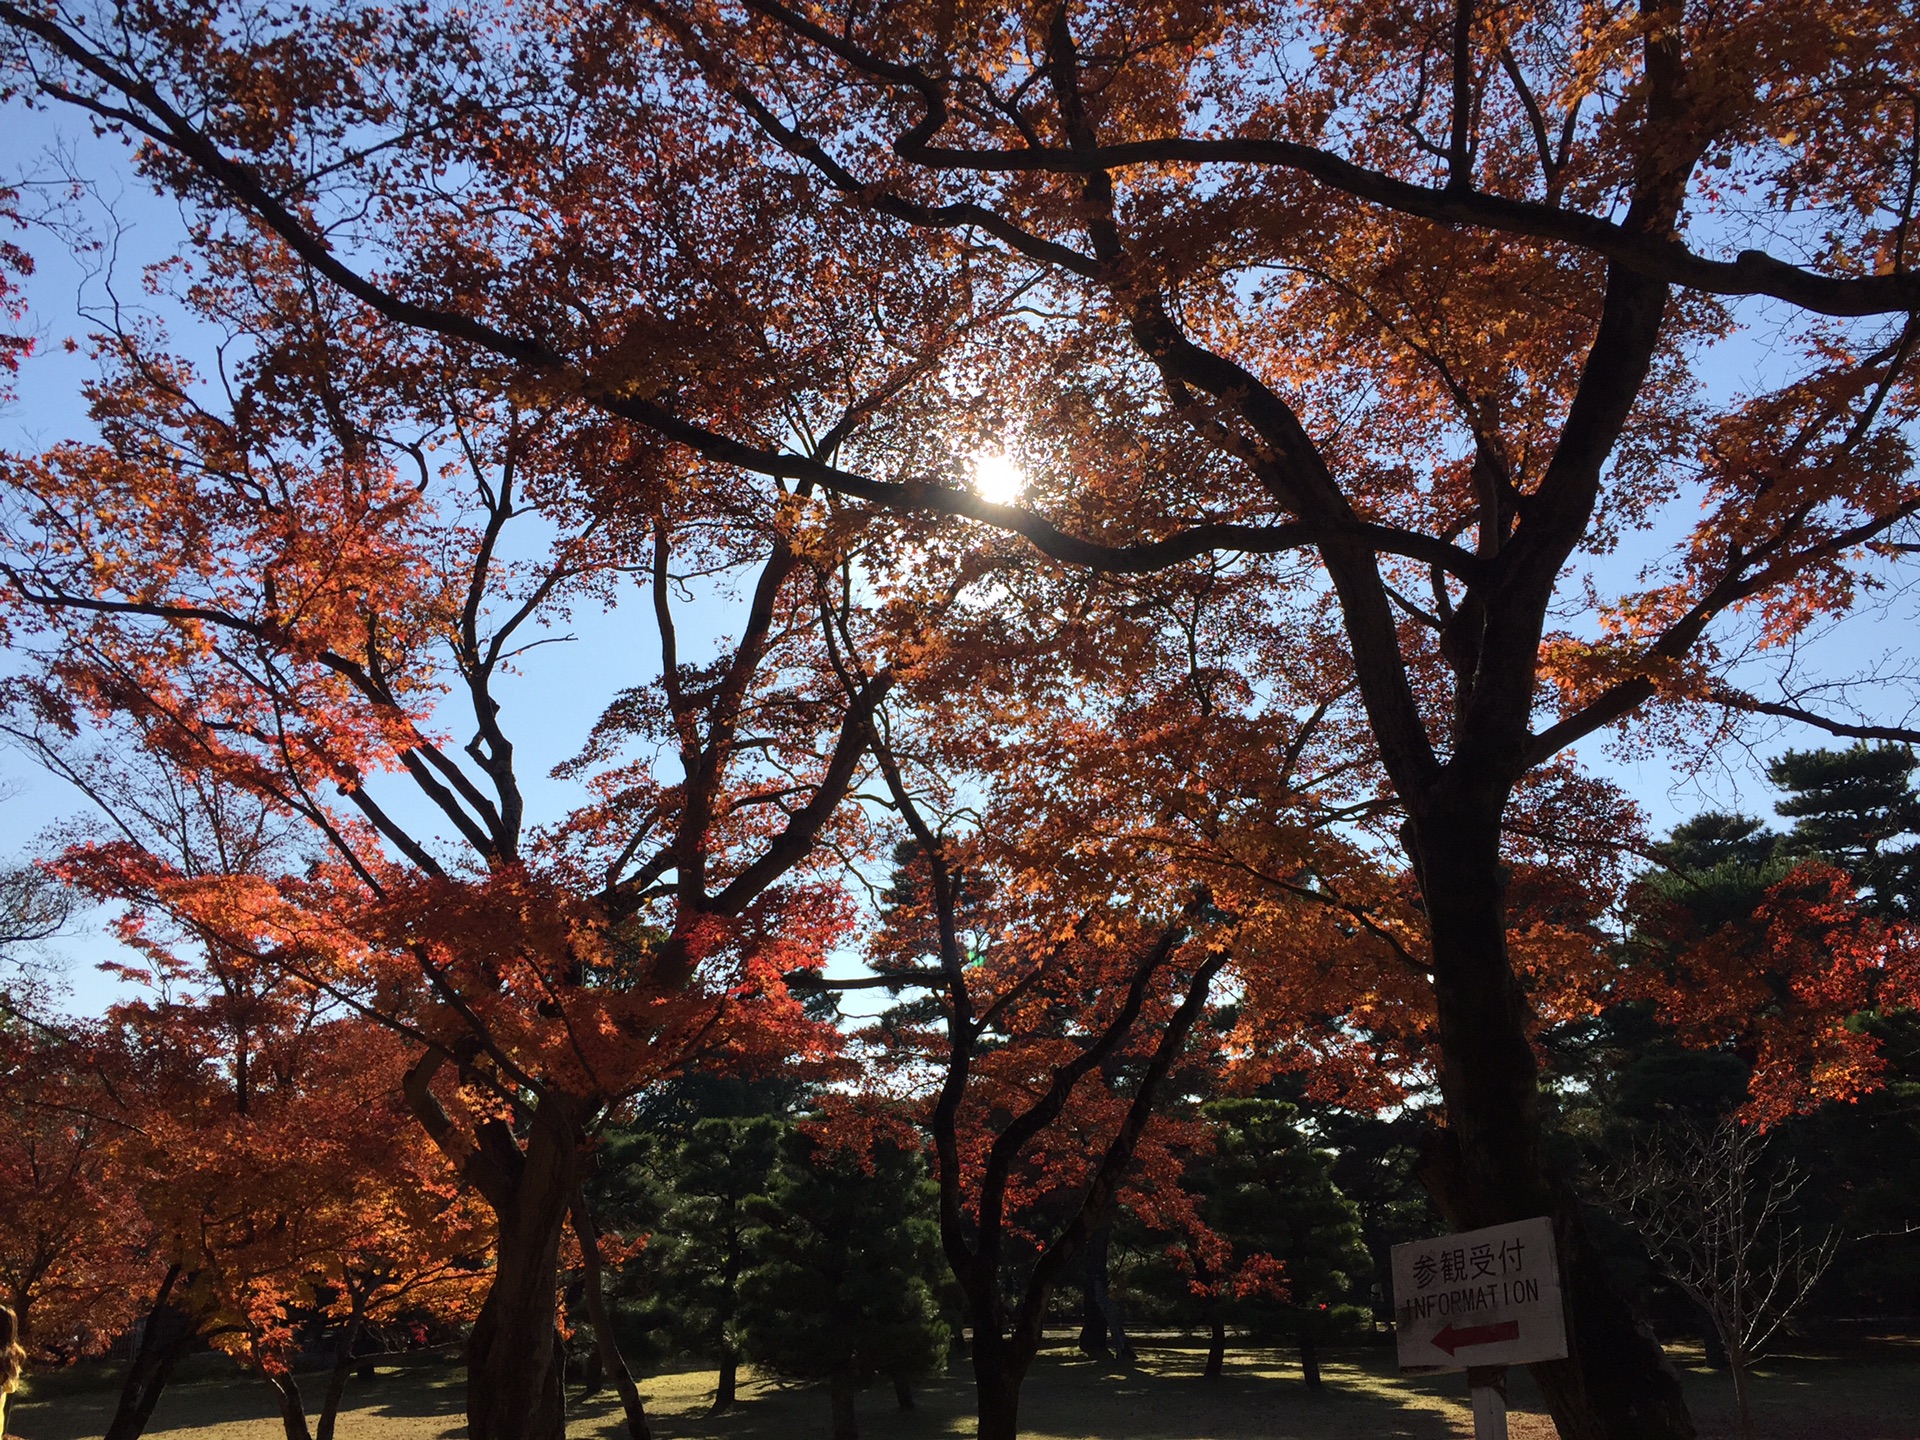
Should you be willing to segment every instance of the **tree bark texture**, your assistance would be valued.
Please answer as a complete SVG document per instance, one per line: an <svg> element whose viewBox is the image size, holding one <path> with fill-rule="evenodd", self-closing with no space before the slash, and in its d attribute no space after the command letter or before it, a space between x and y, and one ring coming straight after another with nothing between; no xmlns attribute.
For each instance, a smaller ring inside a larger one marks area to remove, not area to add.
<svg viewBox="0 0 1920 1440"><path fill-rule="evenodd" d="M169 1270L160 1286L128 1366L114 1412L103 1440L139 1440L177 1363L191 1344L197 1329L189 1315L171 1299L173 1289L185 1278L177 1265Z"/></svg>
<svg viewBox="0 0 1920 1440"><path fill-rule="evenodd" d="M1323 1384L1316 1341L1310 1337L1302 1337L1299 1343L1303 1370L1303 1377L1306 1388L1313 1391L1321 1389Z"/></svg>
<svg viewBox="0 0 1920 1440"><path fill-rule="evenodd" d="M1204 1373L1206 1378L1220 1378L1224 1372L1224 1359L1226 1347L1226 1337L1225 1326L1219 1315L1216 1303L1209 1303L1209 1345Z"/></svg>
<svg viewBox="0 0 1920 1440"><path fill-rule="evenodd" d="M976 1333L974 1366L977 1411L976 1440L1018 1440L1018 1413L1020 1384L1024 1374L1013 1373L1010 1365L1002 1363L981 1364L981 1351L1000 1348L982 1343L983 1337Z"/></svg>
<svg viewBox="0 0 1920 1440"><path fill-rule="evenodd" d="M295 1378L290 1370L283 1374L269 1374L265 1377L275 1395L286 1440L312 1440L302 1398Z"/></svg>
<svg viewBox="0 0 1920 1440"><path fill-rule="evenodd" d="M361 1322L356 1318L342 1331L337 1344L335 1363L330 1373L314 1440L334 1440L336 1420L353 1363L353 1352L362 1331Z"/></svg>
<svg viewBox="0 0 1920 1440"><path fill-rule="evenodd" d="M893 1376L892 1381L898 1410L911 1411L917 1409L910 1378L903 1374Z"/></svg>
<svg viewBox="0 0 1920 1440"><path fill-rule="evenodd" d="M1542 1215L1553 1218L1567 1310L1570 1359L1530 1366L1563 1440L1690 1440L1694 1433L1677 1380L1650 1331L1635 1320L1588 1234L1571 1189L1550 1170L1544 1155L1537 1067L1528 1033L1529 1005L1510 964L1505 939L1504 874L1499 855L1500 803L1417 814L1409 836L1428 912L1447 1123L1421 1173L1439 1208L1458 1229L1471 1229Z"/></svg>
<svg viewBox="0 0 1920 1440"><path fill-rule="evenodd" d="M583 1290L596 1342L595 1357L607 1377L611 1378L619 1396L631 1440L651 1440L651 1432L637 1386L620 1352L605 1299L602 1264L598 1246L598 1233L583 1189L576 1184L572 1199L572 1221L583 1254Z"/></svg>
<svg viewBox="0 0 1920 1440"><path fill-rule="evenodd" d="M525 1152L511 1194L493 1205L499 1221L495 1276L466 1344L468 1440L566 1440L563 1358L556 1340L558 1255L577 1177L576 1148L558 1125L536 1122L529 1127Z"/></svg>
<svg viewBox="0 0 1920 1440"><path fill-rule="evenodd" d="M856 1387L853 1375L845 1371L834 1374L828 1382L832 1417L832 1440L859 1440L854 1402Z"/></svg>
<svg viewBox="0 0 1920 1440"><path fill-rule="evenodd" d="M715 1398L711 1413L718 1413L732 1407L737 1400L739 1358L729 1346L723 1346L718 1372Z"/></svg>

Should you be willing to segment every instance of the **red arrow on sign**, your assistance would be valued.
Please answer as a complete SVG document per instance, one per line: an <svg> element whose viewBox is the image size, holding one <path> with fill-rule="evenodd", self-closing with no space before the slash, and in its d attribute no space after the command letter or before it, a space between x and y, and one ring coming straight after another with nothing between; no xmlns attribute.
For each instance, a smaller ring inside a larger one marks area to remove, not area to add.
<svg viewBox="0 0 1920 1440"><path fill-rule="evenodd" d="M1456 1329L1450 1323L1433 1336L1433 1345L1444 1350L1451 1356L1460 1348L1517 1340L1519 1336L1519 1321L1508 1321L1493 1324Z"/></svg>

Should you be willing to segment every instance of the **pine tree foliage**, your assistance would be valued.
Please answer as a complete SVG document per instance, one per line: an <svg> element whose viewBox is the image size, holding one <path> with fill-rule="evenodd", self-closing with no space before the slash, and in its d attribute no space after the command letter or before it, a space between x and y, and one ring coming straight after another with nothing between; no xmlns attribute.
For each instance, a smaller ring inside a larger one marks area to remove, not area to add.
<svg viewBox="0 0 1920 1440"><path fill-rule="evenodd" d="M748 1235L758 1222L752 1207L771 1187L787 1124L774 1116L712 1117L697 1121L672 1154L669 1166L672 1190L659 1226L654 1266L676 1340L689 1351L716 1359L720 1368L714 1409L725 1409L736 1400L741 1279L749 1266Z"/></svg>
<svg viewBox="0 0 1920 1440"><path fill-rule="evenodd" d="M1257 1274L1257 1257L1270 1257L1281 1266L1281 1286L1225 1284L1220 1302L1224 1318L1259 1339L1299 1345L1309 1386L1319 1386L1317 1346L1366 1324L1368 1313L1351 1299L1370 1282L1372 1266L1357 1208L1339 1191L1331 1176L1336 1157L1302 1128L1297 1109L1284 1101L1228 1098L1210 1103L1202 1110L1212 1129L1216 1151L1201 1180L1205 1223L1233 1250L1227 1276Z"/></svg>
<svg viewBox="0 0 1920 1440"><path fill-rule="evenodd" d="M1879 913L1911 918L1920 911L1920 838L1920 797L1910 779L1918 761L1908 746L1859 743L1844 750L1788 751L1768 766L1768 779L1788 794L1775 808L1778 814L1795 822L1785 844L1795 852L1818 855L1850 873L1863 900Z"/></svg>
<svg viewBox="0 0 1920 1440"><path fill-rule="evenodd" d="M758 1222L747 1238L755 1262L741 1279L741 1346L751 1363L792 1379L828 1382L833 1402L835 1440L850 1440L854 1433L853 1392L879 1377L911 1377L934 1369L944 1356L949 1335L933 1290L940 1263L932 1194L920 1156L882 1141L863 1154L831 1147L803 1130L788 1135L767 1193L751 1205Z"/></svg>

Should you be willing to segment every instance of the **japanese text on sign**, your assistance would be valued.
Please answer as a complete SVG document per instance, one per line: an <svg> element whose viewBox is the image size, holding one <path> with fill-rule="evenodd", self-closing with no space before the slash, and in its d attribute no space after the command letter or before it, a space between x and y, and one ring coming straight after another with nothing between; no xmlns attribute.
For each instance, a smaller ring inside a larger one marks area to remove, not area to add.
<svg viewBox="0 0 1920 1440"><path fill-rule="evenodd" d="M1566 1354L1565 1326L1551 1222L1544 1217L1396 1246L1393 1253L1395 1321L1401 1368L1424 1370L1490 1366L1559 1358Z"/></svg>

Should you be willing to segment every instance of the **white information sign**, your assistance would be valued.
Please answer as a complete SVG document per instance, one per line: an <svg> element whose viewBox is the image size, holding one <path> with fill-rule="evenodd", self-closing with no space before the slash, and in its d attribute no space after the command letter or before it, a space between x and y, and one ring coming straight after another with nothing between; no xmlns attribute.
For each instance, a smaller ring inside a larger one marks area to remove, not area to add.
<svg viewBox="0 0 1920 1440"><path fill-rule="evenodd" d="M1539 1217L1509 1224L1398 1245L1392 1251L1395 1327L1402 1370L1452 1370L1563 1358L1568 1354L1560 1282L1550 1219Z"/></svg>

